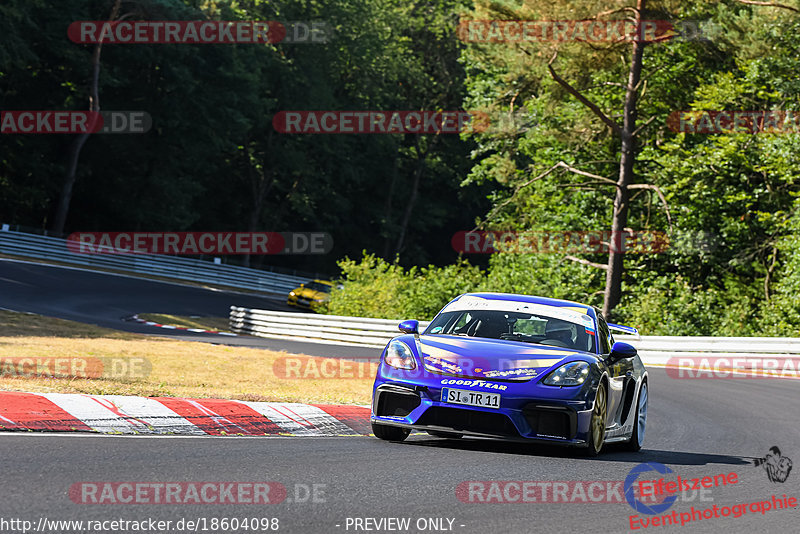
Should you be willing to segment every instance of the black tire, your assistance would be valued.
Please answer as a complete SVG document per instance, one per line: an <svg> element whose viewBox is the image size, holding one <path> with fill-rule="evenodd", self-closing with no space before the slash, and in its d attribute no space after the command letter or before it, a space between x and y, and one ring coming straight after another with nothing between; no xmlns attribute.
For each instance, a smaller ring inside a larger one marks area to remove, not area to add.
<svg viewBox="0 0 800 534"><path fill-rule="evenodd" d="M604 382L601 382L598 387L591 418L588 439L588 446L586 452L587 456L596 457L602 449L604 443L605 431L605 425L607 406L607 390Z"/></svg>
<svg viewBox="0 0 800 534"><path fill-rule="evenodd" d="M410 430L406 428L384 425L372 423L372 430L374 435L381 440L394 441L403 441L410 434Z"/></svg>
<svg viewBox="0 0 800 534"><path fill-rule="evenodd" d="M645 379L642 384L637 399L634 427L630 440L625 443L624 449L635 452L641 450L644 438L646 428L647 408L648 397L649 398L647 382Z"/></svg>
<svg viewBox="0 0 800 534"><path fill-rule="evenodd" d="M458 439L462 438L463 434L453 432L437 431L428 430L427 433L432 436L437 437L449 439Z"/></svg>

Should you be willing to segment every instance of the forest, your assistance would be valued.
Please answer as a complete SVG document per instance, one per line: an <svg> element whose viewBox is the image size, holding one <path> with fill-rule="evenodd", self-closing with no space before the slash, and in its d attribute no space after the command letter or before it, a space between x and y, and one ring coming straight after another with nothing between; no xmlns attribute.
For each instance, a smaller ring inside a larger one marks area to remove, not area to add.
<svg viewBox="0 0 800 534"><path fill-rule="evenodd" d="M321 273L344 284L332 294L328 313L402 319L430 319L448 300L465 291L502 291L564 298L596 305L613 321L636 326L646 335L800 336L800 111L800 2L723 1L463 0L1 0L0 5L0 110L134 110L147 112L153 123L147 133L72 135L0 134L0 221L57 235L93 231L327 232L334 245L327 255L228 257L224 261ZM274 21L291 30L278 42L201 44L83 43L70 39L69 26L77 21ZM294 133L277 128L273 120L284 112L467 112L485 117L486 127L436 133ZM667 246L645 253L608 249L535 250L500 246L493 254L473 254L454 248L454 235L475 230L518 235L598 233L613 244L626 235L664 235ZM302 38L294 29L323 27L324 39Z"/></svg>

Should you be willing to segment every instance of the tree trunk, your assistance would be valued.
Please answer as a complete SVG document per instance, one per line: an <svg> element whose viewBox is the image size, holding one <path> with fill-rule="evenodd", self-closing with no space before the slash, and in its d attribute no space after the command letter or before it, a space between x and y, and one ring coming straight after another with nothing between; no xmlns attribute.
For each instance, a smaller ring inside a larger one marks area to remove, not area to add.
<svg viewBox="0 0 800 534"><path fill-rule="evenodd" d="M411 214L417 199L420 180L424 169L424 162L420 162L414 174L414 178L410 197L408 198L402 221L400 227L398 239L395 246L395 258L398 258L400 253L404 246L405 237L410 220Z"/></svg>
<svg viewBox="0 0 800 534"><path fill-rule="evenodd" d="M411 193L407 201L406 207L400 227L398 239L395 246L395 259L397 259L404 246L407 230L412 212L418 196L419 185L425 169L425 162L427 155L438 138L435 138L430 141L425 151L421 152L419 144L419 137L414 138L417 160L417 166L415 170Z"/></svg>
<svg viewBox="0 0 800 534"><path fill-rule="evenodd" d="M629 206L629 192L628 187L633 181L636 144L635 134L637 113L638 87L641 75L645 42L641 33L641 23L645 0L638 0L636 10L637 38L634 42L624 105L621 138L621 149L619 174L613 208L611 233L604 299L603 313L607 318L620 302L624 252L624 236Z"/></svg>
<svg viewBox="0 0 800 534"><path fill-rule="evenodd" d="M384 244L382 258L389 260L390 247L392 246L391 238L392 236L392 219L393 199L398 172L398 162L397 147L395 147L391 169L392 167L391 180L389 186L388 192L384 207L384 217L383 230L385 233Z"/></svg>
<svg viewBox="0 0 800 534"><path fill-rule="evenodd" d="M87 133L79 134L70 147L68 158L67 172L58 201L57 209L51 230L57 234L63 234L71 201L72 193L77 174L77 170L80 154L95 124L91 123ZM89 112L100 112L99 89L100 62L102 47L102 42L98 42L95 46L92 57L92 79L90 87ZM117 19L120 10L121 0L115 0L108 21L112 22Z"/></svg>
<svg viewBox="0 0 800 534"><path fill-rule="evenodd" d="M268 193L271 191L275 181L270 168L269 177L262 164L261 170L256 173L253 168L252 159L252 155L250 151L250 139L245 142L244 148L247 161L248 173L251 183L251 188L253 199L247 230L249 232L253 232L257 231L259 222ZM270 130L267 137L266 152L268 158L272 153L272 130ZM248 254L243 257L243 266L247 267L251 267L251 255Z"/></svg>

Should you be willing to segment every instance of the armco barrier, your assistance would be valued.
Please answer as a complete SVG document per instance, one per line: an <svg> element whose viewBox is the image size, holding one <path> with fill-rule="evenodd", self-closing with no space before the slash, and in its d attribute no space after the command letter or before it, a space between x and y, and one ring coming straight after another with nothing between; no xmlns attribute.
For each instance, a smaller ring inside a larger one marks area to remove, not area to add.
<svg viewBox="0 0 800 534"><path fill-rule="evenodd" d="M18 257L57 262L68 265L111 270L126 273L141 274L275 294L286 294L303 283L310 281L309 278L294 276L237 266L218 264L202 260L162 255L128 254L80 254L69 251L64 239L0 229L0 254Z"/></svg>
<svg viewBox="0 0 800 534"><path fill-rule="evenodd" d="M683 337L661 336L629 336L615 335L616 340L628 342L636 347L642 358L654 362L666 361L668 358L682 356L692 357L701 356L710 356L722 358L763 357L770 356L786 357L800 355L800 338L733 337L713 337L691 336Z"/></svg>
<svg viewBox="0 0 800 534"><path fill-rule="evenodd" d="M234 332L269 338L303 340L326 343L349 344L379 348L383 348L390 339L401 333L397 329L399 321L391 320L314 314L277 312L244 308L232 306L230 314L230 327ZM420 330L428 326L429 322L420 322Z"/></svg>
<svg viewBox="0 0 800 534"><path fill-rule="evenodd" d="M230 327L235 332L270 338L301 340L326 343L347 344L378 348L383 348L392 337L400 334L397 328L400 320L391 320L355 317L278 312L244 308L232 306L230 314ZM650 365L664 365L671 358L679 356L695 357L702 356L725 358L800 357L800 338L773 338L751 337L726 338L722 337L687 337L614 335L617 341L624 341L636 347L644 363ZM420 330L424 329L430 322L420 322Z"/></svg>

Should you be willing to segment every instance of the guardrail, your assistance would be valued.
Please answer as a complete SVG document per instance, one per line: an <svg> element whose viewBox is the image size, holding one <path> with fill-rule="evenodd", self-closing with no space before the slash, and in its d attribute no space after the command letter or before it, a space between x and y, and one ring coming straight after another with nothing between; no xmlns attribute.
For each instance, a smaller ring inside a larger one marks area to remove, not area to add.
<svg viewBox="0 0 800 534"><path fill-rule="evenodd" d="M383 348L390 339L400 334L397 328L400 320L390 320L341 316L278 312L244 308L232 306L230 314L230 326L233 331L261 337ZM627 335L616 335L615 340L629 343L636 347L644 363L648 365L665 365L669 359L682 356L691 357L705 356L719 358L763 358L771 356L800 358L800 338L739 337L735 338L710 337L633 336ZM421 332L430 322L420 322Z"/></svg>
<svg viewBox="0 0 800 534"><path fill-rule="evenodd" d="M401 333L397 329L399 321L379 319L315 314L278 312L244 308L232 306L230 313L230 326L233 332L249 334L260 337L353 345L378 348L383 348L390 339ZM428 326L429 322L420 322L420 330Z"/></svg>
<svg viewBox="0 0 800 534"><path fill-rule="evenodd" d="M51 261L73 266L79 266L97 269L107 269L119 272L154 276L274 294L284 294L304 283L309 282L309 278L288 275L244 267L219 264L197 259L162 255L134 254L82 254L70 252L65 239L0 229L0 254L33 259Z"/></svg>
<svg viewBox="0 0 800 534"><path fill-rule="evenodd" d="M627 342L635 346L642 357L654 362L682 356L690 357L703 356L711 356L719 358L730 358L780 356L800 356L800 338L735 337L713 337L693 336L683 337L661 336L635 336L615 335L615 340Z"/></svg>

